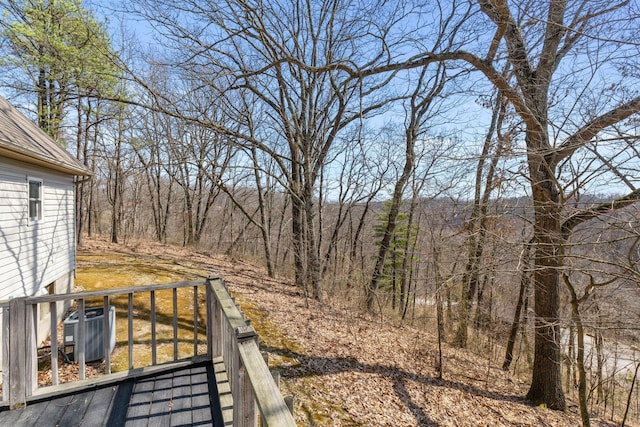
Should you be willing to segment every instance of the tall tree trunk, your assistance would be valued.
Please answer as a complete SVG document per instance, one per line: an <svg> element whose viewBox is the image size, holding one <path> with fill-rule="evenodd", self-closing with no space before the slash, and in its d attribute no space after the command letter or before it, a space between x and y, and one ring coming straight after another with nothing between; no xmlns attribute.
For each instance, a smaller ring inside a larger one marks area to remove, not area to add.
<svg viewBox="0 0 640 427"><path fill-rule="evenodd" d="M596 300L594 305L597 315L596 319L597 323L595 333L595 338L596 361L597 365L596 370L596 393L598 406L604 399L603 380L604 382L603 373L603 369L605 364L604 345L604 338L600 327L601 325L600 308L598 303Z"/></svg>
<svg viewBox="0 0 640 427"><path fill-rule="evenodd" d="M640 370L640 363L636 364L636 365L629 392L626 405L625 410L621 424L621 427L625 427L627 418L629 411L630 406L631 408L631 401L635 384L637 379L638 373L639 368Z"/></svg>
<svg viewBox="0 0 640 427"><path fill-rule="evenodd" d="M48 126L47 113L47 93L46 70L40 66L38 74L37 91L37 106L38 124L39 128L45 132L50 135ZM42 48L40 48L40 56L45 54Z"/></svg>
<svg viewBox="0 0 640 427"><path fill-rule="evenodd" d="M82 245L84 219L84 211L85 187L83 182L76 182L75 187L75 223L76 245ZM83 133L81 98L79 98L77 104L77 118L76 149L76 157L78 161L83 162L86 166L86 159L81 159L84 152L82 145L83 137L86 145L87 140L86 135L88 130L85 126Z"/></svg>
<svg viewBox="0 0 640 427"><path fill-rule="evenodd" d="M474 328L478 330L486 329L491 324L491 319L493 303L493 291L495 283L494 277L489 278L489 276L485 275L482 281L482 285L478 288L477 303L474 322ZM488 299L485 297L487 288L489 289L489 295Z"/></svg>
<svg viewBox="0 0 640 427"><path fill-rule="evenodd" d="M413 169L414 156L413 145L413 141L406 140L407 148L403 173L396 183L390 206L383 237L381 241L379 250L371 280L366 290L366 307L369 312L373 311L374 303L377 297L377 293L383 274L384 263L390 247L391 241L395 228L404 189Z"/></svg>
<svg viewBox="0 0 640 427"><path fill-rule="evenodd" d="M576 365L578 372L578 393L581 418L583 427L590 427L590 419L588 411L587 392L587 383L586 370L584 361L585 353L585 334L579 307L580 302L573 286L569 281L568 277L564 275L564 280L571 294L571 301L572 319L576 327L577 343Z"/></svg>
<svg viewBox="0 0 640 427"><path fill-rule="evenodd" d="M559 273L562 266L561 254L562 250L562 239L560 225L561 206L555 176L555 165L552 161L552 156L544 156L544 149L549 146L548 135L528 129L526 137L528 150L528 161L534 207L534 239L535 249L533 282L536 319L535 320L535 349L532 382L526 397L535 403L545 403L550 409L565 410L566 404L561 379L561 356L559 339L560 333L560 300Z"/></svg>
<svg viewBox="0 0 640 427"><path fill-rule="evenodd" d="M304 212L302 202L294 190L291 195L292 228L293 252L294 259L295 281L296 286L303 290L307 297L309 290L306 281L305 254L305 243L306 245L305 231Z"/></svg>
<svg viewBox="0 0 640 427"><path fill-rule="evenodd" d="M313 185L311 179L307 176L304 188L304 217L306 221L306 243L305 241L307 261L306 278L307 285L311 287L312 294L312 298L318 301L322 301L322 293L320 279L320 263L317 245L317 238L315 230L314 218Z"/></svg>
<svg viewBox="0 0 640 427"><path fill-rule="evenodd" d="M395 229L397 218L401 204L404 191L409 180L414 171L414 166L416 157L415 150L415 144L420 132L425 117L431 108L433 100L440 96L445 84L448 80L446 67L441 63L433 73L427 77L428 65L422 69L417 85L410 98L410 110L408 114L408 121L405 131L405 153L404 166L401 174L395 185L387 218L386 225L379 249L371 279L366 289L366 306L368 311L372 311L382 275L385 261Z"/></svg>
<svg viewBox="0 0 640 427"><path fill-rule="evenodd" d="M438 359L437 366L438 378L441 379L443 378L443 360L442 343L444 335L443 302L442 304L441 288L442 284L439 284L436 293L437 326L438 352Z"/></svg>
<svg viewBox="0 0 640 427"><path fill-rule="evenodd" d="M502 155L504 142L503 143L501 131L505 115L505 109L508 101L498 92L495 96L490 125L485 137L482 152L478 161L476 170L473 209L468 224L468 230L469 234L467 239L468 257L462 281L463 285L463 292L460 303L459 325L456 333L455 344L464 348L467 344L470 310L477 290L480 273L480 266L483 255L487 230L487 213L490 196L494 189L494 177L498 161ZM485 162L490 159L490 163L485 176ZM508 70L502 72L505 76Z"/></svg>
<svg viewBox="0 0 640 427"><path fill-rule="evenodd" d="M520 328L523 309L525 301L528 297L528 290L530 283L530 273L529 269L531 244L527 243L524 247L522 252L520 264L521 266L521 277L519 293L513 320L511 325L509 337L507 343L505 357L503 364L502 369L506 371L509 369L513 359L513 351L518 332Z"/></svg>
<svg viewBox="0 0 640 427"><path fill-rule="evenodd" d="M360 241L360 237L365 226L367 216L370 209L371 203L376 192L371 195L367 200L364 206L362 213L359 218L355 233L353 235L349 254L350 266L352 269L356 264L358 242Z"/></svg>
<svg viewBox="0 0 640 427"><path fill-rule="evenodd" d="M442 342L444 339L444 331L443 308L441 292L446 285L441 273L440 252L439 248L435 247L433 249L433 263L432 263L434 271L436 286L435 292L436 304L436 309L438 349L438 357L437 366L438 378L442 380L443 374Z"/></svg>
<svg viewBox="0 0 640 427"><path fill-rule="evenodd" d="M121 222L121 209L122 199L121 195L122 177L121 167L122 157L122 140L124 136L124 124L123 111L118 118L118 131L114 156L113 186L112 205L111 232L111 243L119 243L119 234Z"/></svg>
<svg viewBox="0 0 640 427"><path fill-rule="evenodd" d="M276 239L274 259L277 265L280 255L283 238L284 231L285 227L285 223L286 213L288 209L288 205L291 201L291 197L285 197L283 201L283 205L281 209L278 221L278 225ZM289 246L286 247L281 258L280 264L285 264L288 256L288 250ZM272 204L274 198L272 194L271 196Z"/></svg>
<svg viewBox="0 0 640 427"><path fill-rule="evenodd" d="M400 299L399 312L404 320L406 313L407 305L409 301L409 290L411 282L413 279L413 261L415 253L416 237L417 232L414 227L415 214L417 203L417 192L414 187L408 214L406 232L404 238L404 242L402 263L400 271Z"/></svg>
<svg viewBox="0 0 640 427"><path fill-rule="evenodd" d="M87 227L87 236L92 237L94 231L95 225L95 219L97 216L95 205L96 205L95 198L96 187L94 178L89 183L88 205L87 208L88 212ZM91 170L95 172L96 158L95 149L91 159ZM94 144L96 139L94 137Z"/></svg>
<svg viewBox="0 0 640 427"><path fill-rule="evenodd" d="M260 228L268 276L271 278L275 278L275 271L271 252L270 223L267 218L266 204L260 174L259 161L258 163L257 150L255 144L252 144L251 151L254 168L254 176L256 184L256 188L258 199L258 205L260 216Z"/></svg>
<svg viewBox="0 0 640 427"><path fill-rule="evenodd" d="M569 334L567 346L568 346L567 355L568 353L567 362L567 377L565 380L565 390L571 390L578 382L575 373L574 365L576 358L577 350L576 352L575 337L575 327L573 323L569 327Z"/></svg>

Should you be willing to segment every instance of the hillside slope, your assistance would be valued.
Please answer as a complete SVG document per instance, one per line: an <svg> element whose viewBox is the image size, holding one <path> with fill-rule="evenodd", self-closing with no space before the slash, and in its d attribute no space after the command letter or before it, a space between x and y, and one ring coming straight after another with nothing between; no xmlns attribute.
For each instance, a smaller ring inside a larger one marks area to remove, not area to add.
<svg viewBox="0 0 640 427"><path fill-rule="evenodd" d="M435 367L436 345L435 338L419 329L406 326L401 327L366 316L337 301L322 304L308 300L286 280L270 280L263 269L239 260L194 252L187 249L147 242L138 242L127 245L110 245L99 239L90 239L79 250L79 268L83 267L83 255L108 255L113 263L113 257L142 260L158 266L169 265L188 279L213 273L221 275L260 335L261 346L269 355L269 365L281 371L283 394L295 396L295 416L299 425L348 426L573 426L581 425L574 406L567 414L532 406L522 398L526 393L526 384L472 353L445 345L443 379L438 379ZM609 425L594 421L592 425Z"/></svg>

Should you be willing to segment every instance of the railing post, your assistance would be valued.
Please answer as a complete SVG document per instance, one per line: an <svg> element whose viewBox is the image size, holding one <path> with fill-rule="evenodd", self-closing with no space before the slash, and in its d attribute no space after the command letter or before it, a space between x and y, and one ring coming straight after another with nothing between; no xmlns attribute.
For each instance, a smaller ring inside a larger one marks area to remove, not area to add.
<svg viewBox="0 0 640 427"><path fill-rule="evenodd" d="M105 365L105 374L107 375L111 373L110 347L111 327L111 313L110 309L109 296L103 296L103 338L102 336L103 343L103 350Z"/></svg>
<svg viewBox="0 0 640 427"><path fill-rule="evenodd" d="M38 313L36 305L25 303L26 324L27 322L26 331L27 339L25 348L26 366L26 396L30 397L37 388L38 363L37 358L37 339Z"/></svg>
<svg viewBox="0 0 640 427"><path fill-rule="evenodd" d="M133 292L128 292L128 311L127 316L128 322L127 327L128 333L127 338L128 336L128 352L129 370L132 370L134 368L134 364L133 341L134 341L133 334Z"/></svg>
<svg viewBox="0 0 640 427"><path fill-rule="evenodd" d="M234 407L234 412L233 417L235 425L243 427L256 427L258 419L256 414L258 413L252 384L246 367L242 361L239 354L238 347L249 341L255 341L257 344L257 335L253 327L249 326L236 328L234 340L234 376L236 381L232 388Z"/></svg>
<svg viewBox="0 0 640 427"><path fill-rule="evenodd" d="M78 306L77 312L78 314L78 332L74 350L79 369L78 375L78 379L82 380L86 379L86 369L85 365L86 357L86 343L87 335L86 337L85 301L82 297L77 300Z"/></svg>
<svg viewBox="0 0 640 427"><path fill-rule="evenodd" d="M208 355L212 358L223 356L223 334L222 313L220 302L213 287L220 285L220 280L218 276L209 276L206 281L207 320L207 345Z"/></svg>
<svg viewBox="0 0 640 427"><path fill-rule="evenodd" d="M194 326L193 327L194 345L193 349L194 357L198 355L198 333L199 325L198 316L199 312L198 297L198 286L193 286L193 322Z"/></svg>
<svg viewBox="0 0 640 427"><path fill-rule="evenodd" d="M26 344L26 334L19 333L9 334L9 352L10 354L9 369L10 405L11 409L23 407L26 405L26 392L25 388L26 366L25 352ZM9 301L9 309L10 325L17 331L25 330L25 306L24 301L19 298L14 298Z"/></svg>
<svg viewBox="0 0 640 427"><path fill-rule="evenodd" d="M26 406L26 397L32 395L37 383L37 362L34 311L31 305L26 303L25 298L14 298L9 301L9 323L13 331L24 331L24 333L8 333L9 349L9 385L10 409L20 408Z"/></svg>
<svg viewBox="0 0 640 427"><path fill-rule="evenodd" d="M172 321L173 330L173 360L177 361L179 357L178 350L178 305L177 292L177 288L173 288L172 291L173 322Z"/></svg>
<svg viewBox="0 0 640 427"><path fill-rule="evenodd" d="M152 364L154 367L157 363L157 355L156 322L156 304L155 291L151 289L150 294L150 316L151 338L151 356Z"/></svg>
<svg viewBox="0 0 640 427"><path fill-rule="evenodd" d="M51 353L51 364L52 384L57 386L59 381L58 376L58 345L57 322L57 304L58 303L54 302L49 303L50 311L50 331Z"/></svg>
<svg viewBox="0 0 640 427"><path fill-rule="evenodd" d="M249 339L241 341L239 345L240 359L250 377L250 381L253 395L260 415L262 426L267 427L295 427L295 422L292 413L288 407L286 401L282 397L278 386L274 380L264 359L260 353L258 342L254 339Z"/></svg>
<svg viewBox="0 0 640 427"><path fill-rule="evenodd" d="M207 354L212 360L214 356L213 345L213 313L214 309L213 304L213 292L211 288L212 285L209 277L205 282L206 315L206 330L207 350Z"/></svg>
<svg viewBox="0 0 640 427"><path fill-rule="evenodd" d="M238 360L237 343L228 318L225 318L222 327L223 349L223 358L227 372L229 373L228 378L231 389L233 390L237 380L237 372Z"/></svg>

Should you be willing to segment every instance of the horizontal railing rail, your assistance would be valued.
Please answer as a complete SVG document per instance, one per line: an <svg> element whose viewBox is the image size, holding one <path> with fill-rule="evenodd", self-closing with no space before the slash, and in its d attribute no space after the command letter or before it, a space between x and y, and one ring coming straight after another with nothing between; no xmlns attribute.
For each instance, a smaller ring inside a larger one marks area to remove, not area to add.
<svg viewBox="0 0 640 427"><path fill-rule="evenodd" d="M227 373L229 374L233 399L233 418L235 426L256 426L259 413L261 425L266 426L295 426L295 423L266 365L258 347L258 337L253 327L249 326L224 285L224 281L220 280L211 286L212 296L207 300L211 307L208 311L214 314L214 322L212 326L216 328L213 334L212 352L214 356L222 356Z"/></svg>
<svg viewBox="0 0 640 427"><path fill-rule="evenodd" d="M206 357L210 360L222 356L229 381L233 398L233 426L277 426L294 426L295 422L259 350L257 334L244 318L227 289L222 279L217 276L212 276L204 280L179 282L64 294L16 298L1 302L3 335L2 347L3 361L3 375L2 400L12 408L24 407L31 398L46 394L48 387L38 387L38 362L37 345L39 309L48 307L50 318L50 358L52 387L59 384L58 308L60 303L77 302L77 334L74 338L74 357L78 363L78 381L86 381L86 327L89 320L84 318L88 309L96 309L85 306L88 300L102 302L102 330L101 345L105 363L104 374L106 378L111 377L111 337L114 320L110 319L113 300L126 296L126 311L121 308L113 313L117 317L127 316L127 357L129 370L158 365L158 317L162 316L165 323L170 322L172 332L173 362L201 358L205 352L199 346L204 345L200 328L206 329ZM140 307L135 301L136 295L148 293L151 358L148 364L139 367L134 364L134 320ZM184 316L179 316L178 291L188 292L192 291L192 324L193 350L189 357L180 359L178 345L180 328L185 328ZM157 311L157 293L161 291L171 291L171 315ZM203 314L198 309L205 300Z"/></svg>

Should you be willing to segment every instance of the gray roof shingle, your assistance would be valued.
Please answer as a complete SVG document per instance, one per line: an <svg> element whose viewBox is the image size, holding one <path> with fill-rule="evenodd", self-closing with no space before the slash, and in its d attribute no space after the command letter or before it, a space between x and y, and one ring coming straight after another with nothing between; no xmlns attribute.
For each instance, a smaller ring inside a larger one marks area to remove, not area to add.
<svg viewBox="0 0 640 427"><path fill-rule="evenodd" d="M67 151L60 146L34 123L21 113L4 98L0 96L0 155L25 162L52 169L72 175L85 176L93 175L91 171L85 167Z"/></svg>

